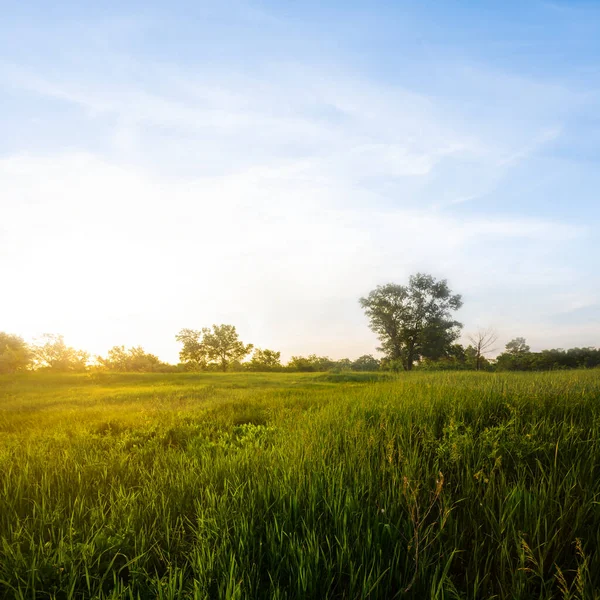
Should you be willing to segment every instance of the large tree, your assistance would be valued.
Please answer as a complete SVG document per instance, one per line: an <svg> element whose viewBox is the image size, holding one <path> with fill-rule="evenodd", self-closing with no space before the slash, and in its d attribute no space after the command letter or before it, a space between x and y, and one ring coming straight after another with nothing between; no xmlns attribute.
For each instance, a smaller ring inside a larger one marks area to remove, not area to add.
<svg viewBox="0 0 600 600"><path fill-rule="evenodd" d="M0 332L0 373L11 373L29 369L32 362L32 357L31 350L21 337L3 332Z"/></svg>
<svg viewBox="0 0 600 600"><path fill-rule="evenodd" d="M410 276L408 285L388 284L379 286L366 297L360 298L360 303L369 319L371 329L377 334L382 344L379 350L385 353L389 361L401 361L404 369L411 370L415 362L423 358L437 359L444 355L447 349L459 336L462 325L452 318L452 312L459 309L462 305L461 295L451 293L446 280L437 280L430 275L418 273Z"/></svg>
<svg viewBox="0 0 600 600"><path fill-rule="evenodd" d="M253 348L252 344L244 345L239 338L235 326L224 324L220 325L214 325L210 328L204 328L200 331L183 328L175 338L184 344L179 356L182 362L196 368L203 368L210 364L217 365L225 372L231 363L242 360Z"/></svg>

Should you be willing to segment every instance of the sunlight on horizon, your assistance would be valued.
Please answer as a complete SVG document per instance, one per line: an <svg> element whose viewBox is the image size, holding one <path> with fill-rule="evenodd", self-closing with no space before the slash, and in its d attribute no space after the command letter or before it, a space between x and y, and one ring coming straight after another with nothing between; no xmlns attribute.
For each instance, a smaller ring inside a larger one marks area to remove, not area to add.
<svg viewBox="0 0 600 600"><path fill-rule="evenodd" d="M242 339L289 355L315 353L340 357L374 353L377 345L357 301L378 283L399 282L418 270L446 279L466 300L458 315L467 333L481 327L496 327L503 342L522 334L535 348L597 345L600 334L600 287L592 257L600 253L596 231L599 221L597 151L600 142L594 132L598 78L589 68L599 56L591 7L540 6L522 17L545 27L528 31L534 48L561 49L562 63L517 43L514 57L499 53L500 45L520 39L507 20L490 19L489 8L381 6L371 11L364 39L351 34L365 16L355 7L345 7L345 24L328 22L325 7L246 6L247 10L185 5L199 19L193 35L176 11L171 15L176 38L162 28L165 7L150 2L143 18L126 6L96 7L106 18L81 5L76 20L52 14L41 6L38 15L9 7L0 28L5 34L0 80L5 102L0 122L5 134L0 141L0 267L9 291L0 297L0 328L31 339L46 332L63 334L70 343L101 354L114 345L141 346L169 361L177 360L176 331L222 323L236 324ZM439 30L429 17L432 9L447 29ZM459 33L481 32L489 42ZM315 29L303 18L314 12Z"/></svg>

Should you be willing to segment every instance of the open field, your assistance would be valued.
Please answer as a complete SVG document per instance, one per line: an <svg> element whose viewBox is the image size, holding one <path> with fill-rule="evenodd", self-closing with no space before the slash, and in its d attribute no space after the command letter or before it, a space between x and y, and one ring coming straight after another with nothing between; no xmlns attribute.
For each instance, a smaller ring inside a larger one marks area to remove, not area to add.
<svg viewBox="0 0 600 600"><path fill-rule="evenodd" d="M413 373L390 376L371 374L25 375L0 377L0 598L521 598L600 598L600 370L537 374Z"/></svg>

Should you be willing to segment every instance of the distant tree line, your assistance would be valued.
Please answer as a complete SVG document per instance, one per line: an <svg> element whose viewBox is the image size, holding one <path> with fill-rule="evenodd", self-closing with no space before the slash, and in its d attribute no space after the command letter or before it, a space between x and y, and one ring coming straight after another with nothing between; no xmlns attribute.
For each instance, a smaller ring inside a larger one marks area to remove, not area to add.
<svg viewBox="0 0 600 600"><path fill-rule="evenodd" d="M180 365L187 370L195 371L218 370L225 371L229 370L240 371L271 372L284 371L311 372L335 370L349 370L364 371L380 369L380 361L370 355L364 355L353 361L349 359L333 360L328 357L312 354L306 357L300 356L292 356L286 365L281 364L281 353L276 350L256 348L251 344L244 344L239 338L235 326L223 324L199 330L182 329L175 338L183 345L180 354ZM245 360L250 355L249 359Z"/></svg>
<svg viewBox="0 0 600 600"><path fill-rule="evenodd" d="M181 345L179 365L169 365L140 347L113 346L104 357L97 356L92 360L87 352L67 346L62 335L45 334L34 345L28 345L20 336L0 332L0 374L37 369L64 372L76 372L91 369L118 372L236 371L273 372L281 371L312 372L339 370L365 371L388 370L392 371L435 370L530 371L600 367L600 349L590 348L555 349L532 353L524 338L515 338L506 345L505 350L494 359L487 357L496 350L497 334L491 329L481 329L467 336L469 343L466 347L456 341L461 336L462 324L454 319L453 313L462 307L462 297L451 291L446 280L437 280L430 275L418 273L410 277L407 285L389 284L378 286L359 302L381 343L378 350L385 356L380 360L368 354L353 360L347 359L333 360L325 356L294 356L284 365L279 351L257 348L240 340L234 325L224 324L197 329L182 329L175 337Z"/></svg>
<svg viewBox="0 0 600 600"><path fill-rule="evenodd" d="M494 365L497 370L524 371L538 371L564 369L593 368L600 366L600 349L590 347L565 349L551 349L538 352L531 352L528 346L523 338L517 338L506 345L506 351L497 357Z"/></svg>
<svg viewBox="0 0 600 600"><path fill-rule="evenodd" d="M200 330L183 329L175 338L183 344L178 365L173 365L163 362L155 355L147 352L141 347L113 346L105 356L90 357L87 352L67 346L62 335L45 334L34 344L28 344L19 336L0 332L0 374L34 370L42 370L56 372L82 372L90 370L113 372L180 372L193 371L312 372L336 370L373 371L380 369L380 361L369 354L354 360L347 359L336 360L313 354L306 357L294 356L285 364L281 364L281 352L268 349L254 348L252 344L243 344L239 339L235 326L223 324ZM249 360L244 360L252 352Z"/></svg>

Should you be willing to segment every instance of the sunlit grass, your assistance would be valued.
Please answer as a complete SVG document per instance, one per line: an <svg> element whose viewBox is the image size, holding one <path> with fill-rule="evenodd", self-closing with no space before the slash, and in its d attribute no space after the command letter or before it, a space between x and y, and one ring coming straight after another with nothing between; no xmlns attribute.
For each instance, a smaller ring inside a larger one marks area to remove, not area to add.
<svg viewBox="0 0 600 600"><path fill-rule="evenodd" d="M397 376L325 374L26 375L0 378L0 596L10 598L541 598L600 598L600 371L543 374L408 374Z"/></svg>

